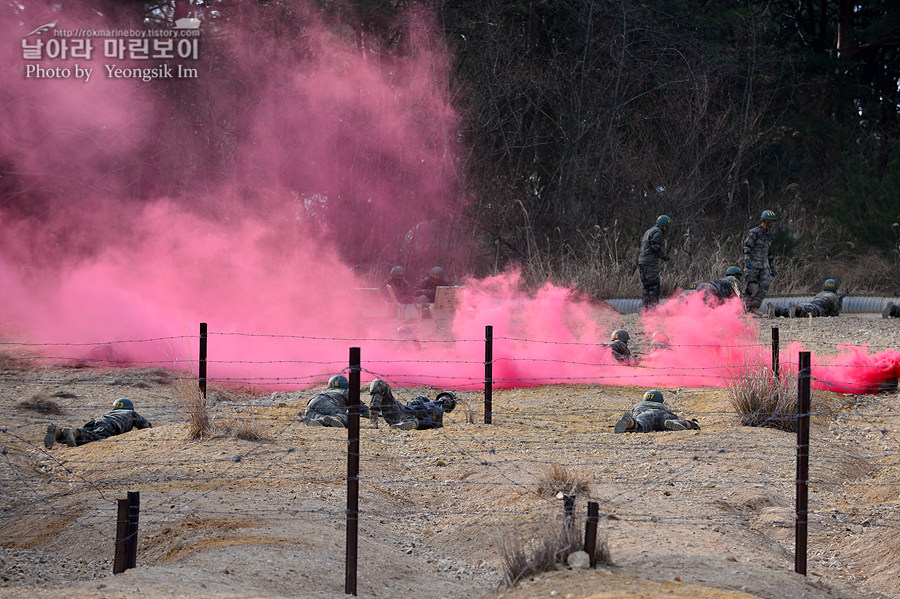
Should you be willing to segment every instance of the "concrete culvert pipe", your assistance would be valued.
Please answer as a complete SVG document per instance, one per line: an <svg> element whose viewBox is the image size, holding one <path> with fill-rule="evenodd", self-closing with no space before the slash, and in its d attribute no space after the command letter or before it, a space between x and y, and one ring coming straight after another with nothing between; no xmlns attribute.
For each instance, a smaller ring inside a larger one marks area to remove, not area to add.
<svg viewBox="0 0 900 599"><path fill-rule="evenodd" d="M842 313L881 313L888 303L900 304L900 297L846 296L843 301ZM767 298L763 301L761 309L764 314L770 304L782 308L792 308L798 305L810 302L814 296L797 296L793 297L775 297ZM640 312L642 308L642 301L638 299L624 298L626 299L613 299L605 300L607 304L622 314L628 314ZM667 299L660 302L665 303Z"/></svg>

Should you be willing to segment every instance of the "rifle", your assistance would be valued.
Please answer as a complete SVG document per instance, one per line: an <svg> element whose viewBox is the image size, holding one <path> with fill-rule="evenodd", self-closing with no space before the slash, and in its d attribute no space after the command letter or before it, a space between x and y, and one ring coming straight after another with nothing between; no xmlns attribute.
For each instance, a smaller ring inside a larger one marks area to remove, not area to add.
<svg viewBox="0 0 900 599"><path fill-rule="evenodd" d="M838 301L842 301L845 297L853 292L854 288L851 288L846 291L838 296Z"/></svg>

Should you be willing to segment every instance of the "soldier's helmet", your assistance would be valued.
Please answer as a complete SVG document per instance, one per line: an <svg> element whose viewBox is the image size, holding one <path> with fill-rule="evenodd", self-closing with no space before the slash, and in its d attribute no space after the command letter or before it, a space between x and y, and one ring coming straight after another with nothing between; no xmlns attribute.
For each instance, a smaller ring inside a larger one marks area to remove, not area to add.
<svg viewBox="0 0 900 599"><path fill-rule="evenodd" d="M689 284L687 288L689 290L696 290L697 286L698 286L699 282L695 281Z"/></svg>
<svg viewBox="0 0 900 599"><path fill-rule="evenodd" d="M613 332L611 336L611 340L614 341L619 340L627 344L630 338L628 332L623 329L618 329Z"/></svg>
<svg viewBox="0 0 900 599"><path fill-rule="evenodd" d="M656 221L656 225L661 227L664 226L672 226L673 220L669 216L665 215L660 215Z"/></svg>
<svg viewBox="0 0 900 599"><path fill-rule="evenodd" d="M328 384L328 388L349 389L349 382L347 378L342 375L335 375L329 379Z"/></svg>
<svg viewBox="0 0 900 599"><path fill-rule="evenodd" d="M652 334L651 342L658 345L667 344L669 343L669 339L665 332L660 329Z"/></svg>
<svg viewBox="0 0 900 599"><path fill-rule="evenodd" d="M659 390L651 389L646 392L643 396L643 401L650 401L662 403L665 401L662 394Z"/></svg>
<svg viewBox="0 0 900 599"><path fill-rule="evenodd" d="M439 280L443 275L443 269L440 267L434 267L430 270L429 277L435 280Z"/></svg>
<svg viewBox="0 0 900 599"><path fill-rule="evenodd" d="M773 210L764 210L761 214L760 220L762 221L769 220L775 221L776 220L776 216Z"/></svg>
<svg viewBox="0 0 900 599"><path fill-rule="evenodd" d="M390 279L401 279L405 277L405 269L401 266L393 266L390 272Z"/></svg>
<svg viewBox="0 0 900 599"><path fill-rule="evenodd" d="M739 267L735 266L730 266L726 272L726 276L742 277L743 273Z"/></svg>
<svg viewBox="0 0 900 599"><path fill-rule="evenodd" d="M114 409L124 409L133 410L134 408L133 404L130 399L124 398L120 398L115 401L114 405Z"/></svg>
<svg viewBox="0 0 900 599"><path fill-rule="evenodd" d="M455 394L449 391L442 391L436 396L435 403L441 404L443 411L447 413L451 412L456 406L456 399Z"/></svg>
<svg viewBox="0 0 900 599"><path fill-rule="evenodd" d="M836 280L832 279L828 279L824 282L823 289L825 291L836 292L837 288L837 284Z"/></svg>

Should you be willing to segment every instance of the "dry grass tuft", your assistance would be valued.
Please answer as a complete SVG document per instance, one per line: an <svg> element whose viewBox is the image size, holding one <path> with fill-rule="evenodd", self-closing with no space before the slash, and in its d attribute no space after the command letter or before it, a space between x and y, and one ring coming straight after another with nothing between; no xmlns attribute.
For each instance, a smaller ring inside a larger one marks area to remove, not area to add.
<svg viewBox="0 0 900 599"><path fill-rule="evenodd" d="M210 405L217 405L220 403L246 403L261 396L260 391L249 385L230 385L228 386L214 383L208 384L208 401Z"/></svg>
<svg viewBox="0 0 900 599"><path fill-rule="evenodd" d="M265 430L263 426L257 422L245 418L243 419L226 419L218 421L215 426L216 432L221 435L232 437L243 440L254 441L266 440Z"/></svg>
<svg viewBox="0 0 900 599"><path fill-rule="evenodd" d="M174 386L176 394L186 416L188 424L188 439L204 439L212 436L212 423L205 400L195 379L182 378L175 381Z"/></svg>
<svg viewBox="0 0 900 599"><path fill-rule="evenodd" d="M457 409L461 408L465 416L465 422L468 424L475 424L478 413L477 409L471 402L464 398L457 398Z"/></svg>
<svg viewBox="0 0 900 599"><path fill-rule="evenodd" d="M729 378L730 404L740 417L741 423L746 426L768 427L796 433L796 419L798 400L798 386L796 373L782 372L779 380L776 380L772 371L767 365L743 366ZM838 401L823 394L812 394L810 412L816 417L827 419L833 418L839 409Z"/></svg>
<svg viewBox="0 0 900 599"><path fill-rule="evenodd" d="M585 476L581 473L577 471L558 464L553 464L546 467L540 475L537 492L541 496L547 496L554 497L560 493L570 496L589 493L590 488Z"/></svg>
<svg viewBox="0 0 900 599"><path fill-rule="evenodd" d="M579 528L571 521L567 521L564 517L558 516L532 525L527 528L523 527L516 531L509 529L498 539L498 545L503 561L506 582L510 587L528 576L556 569L558 564L565 564L569 554L583 549L583 540ZM598 539L595 555L596 564L609 564L610 560L607 541Z"/></svg>
<svg viewBox="0 0 900 599"><path fill-rule="evenodd" d="M36 357L25 355L14 355L0 350L0 371L15 372L20 372L28 370L35 367L37 363Z"/></svg>
<svg viewBox="0 0 900 599"><path fill-rule="evenodd" d="M65 413L65 410L54 401L45 393L38 393L27 400L19 402L16 406L17 408L30 410L44 414L60 415Z"/></svg>
<svg viewBox="0 0 900 599"><path fill-rule="evenodd" d="M770 367L763 365L745 365L732 373L728 380L729 400L732 407L738 414L742 424L746 426L769 427L792 432L796 431L797 393L797 385L795 377L784 374L776 380Z"/></svg>

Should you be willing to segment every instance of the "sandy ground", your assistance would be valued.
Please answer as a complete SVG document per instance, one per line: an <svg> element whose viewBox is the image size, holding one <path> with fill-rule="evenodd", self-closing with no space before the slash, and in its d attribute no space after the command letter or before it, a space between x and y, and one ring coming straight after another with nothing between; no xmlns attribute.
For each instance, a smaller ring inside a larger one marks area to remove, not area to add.
<svg viewBox="0 0 900 599"><path fill-rule="evenodd" d="M644 391L630 386L551 386L494 391L494 425L480 424L481 393L461 392L463 403L438 431L407 431L362 427L358 592L361 597L627 598L640 597L741 598L900 597L900 495L897 488L900 397L895 393L856 396L814 391L814 403L834 406L835 416L818 418L812 429L808 577L793 573L796 435L787 432L739 426L724 389L663 388L668 405L703 424L702 431L615 436L610 426ZM210 413L216 422L252 422L264 438L254 442L224 435L188 441L177 389L166 371L127 369L101 372L82 368L42 369L6 359L0 380L0 477L0 597L343 597L346 488L346 431L297 425L310 392L263 394L220 388L210 395ZM576 523L583 528L587 500L600 503L600 538L608 547L612 562L586 571L561 566L504 587L501 541L519 535L538 541L559 523L563 503L548 489L547 472L554 465L565 466L589 487L576 495ZM900 322L871 315L846 315L836 319L779 322L782 341L797 337L827 353L843 342L872 344L871 350L900 348ZM129 396L155 427L77 448L44 449L41 438L48 421L78 424L101 412L119 396ZM116 500L132 489L141 492L138 568L112 576ZM56 402L64 413L52 416L18 405L37 396ZM397 389L401 399L434 389ZM469 423L465 403L480 415ZM759 335L767 342L769 322L764 322Z"/></svg>

